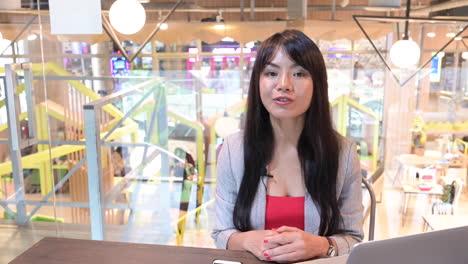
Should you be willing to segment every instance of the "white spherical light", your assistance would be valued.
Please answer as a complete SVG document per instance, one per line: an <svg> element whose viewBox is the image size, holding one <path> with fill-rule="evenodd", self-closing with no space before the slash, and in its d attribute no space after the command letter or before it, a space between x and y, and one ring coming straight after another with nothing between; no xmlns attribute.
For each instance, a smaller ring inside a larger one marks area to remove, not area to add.
<svg viewBox="0 0 468 264"><path fill-rule="evenodd" d="M114 29L123 34L129 35L137 32L141 30L145 23L146 19L146 14L144 9L141 3L136 0L116 0L112 5L109 11L110 22Z"/></svg>
<svg viewBox="0 0 468 264"><path fill-rule="evenodd" d="M417 43L411 40L399 40L393 44L390 50L390 58L393 64L401 68L407 68L417 64L419 60L420 56L420 49Z"/></svg>
<svg viewBox="0 0 468 264"><path fill-rule="evenodd" d="M468 60L468 52L463 52L462 54L462 58L466 60Z"/></svg>

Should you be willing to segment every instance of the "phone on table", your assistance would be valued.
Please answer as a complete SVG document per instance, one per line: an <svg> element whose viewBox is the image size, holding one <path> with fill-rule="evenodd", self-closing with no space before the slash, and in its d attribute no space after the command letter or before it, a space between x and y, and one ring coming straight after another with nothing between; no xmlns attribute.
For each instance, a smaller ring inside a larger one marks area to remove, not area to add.
<svg viewBox="0 0 468 264"><path fill-rule="evenodd" d="M237 261L233 261L225 260L217 259L213 261L212 264L242 264L242 263Z"/></svg>

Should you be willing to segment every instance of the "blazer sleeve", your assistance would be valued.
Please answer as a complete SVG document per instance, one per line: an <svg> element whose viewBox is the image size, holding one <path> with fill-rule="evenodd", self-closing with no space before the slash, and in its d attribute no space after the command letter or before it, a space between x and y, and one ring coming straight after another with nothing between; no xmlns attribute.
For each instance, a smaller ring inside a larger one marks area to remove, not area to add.
<svg viewBox="0 0 468 264"><path fill-rule="evenodd" d="M237 195L237 187L232 167L232 155L231 150L229 136L223 144L218 160L217 167L217 181L215 195L215 225L211 234L217 248L227 249L227 244L230 237L233 233L238 232L233 223L233 212Z"/></svg>
<svg viewBox="0 0 468 264"><path fill-rule="evenodd" d="M355 244L362 241L364 236L363 229L363 216L362 193L362 177L359 159L356 149L356 145L353 143L348 144L347 154L343 164L345 166L344 173L344 180L342 189L339 198L339 204L343 222L342 223L342 227L343 233L332 236L332 237L336 242L339 255L349 254L350 251Z"/></svg>

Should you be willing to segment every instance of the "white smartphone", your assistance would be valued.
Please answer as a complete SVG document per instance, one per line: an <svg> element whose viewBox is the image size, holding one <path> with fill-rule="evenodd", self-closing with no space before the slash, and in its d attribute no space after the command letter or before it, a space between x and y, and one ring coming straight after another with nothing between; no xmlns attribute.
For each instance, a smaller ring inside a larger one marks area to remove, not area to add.
<svg viewBox="0 0 468 264"><path fill-rule="evenodd" d="M211 263L214 264L242 264L242 263L237 261L233 261L225 260L218 259L216 260L215 260Z"/></svg>

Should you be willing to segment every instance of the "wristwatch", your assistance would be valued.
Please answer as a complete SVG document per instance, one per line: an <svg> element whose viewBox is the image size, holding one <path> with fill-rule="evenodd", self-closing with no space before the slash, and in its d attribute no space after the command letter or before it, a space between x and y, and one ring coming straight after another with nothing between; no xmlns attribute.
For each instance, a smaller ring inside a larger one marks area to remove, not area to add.
<svg viewBox="0 0 468 264"><path fill-rule="evenodd" d="M327 237L325 237L327 240L329 244L329 249L328 247L327 255L328 257L332 257L337 256L337 252L335 247L331 238Z"/></svg>

